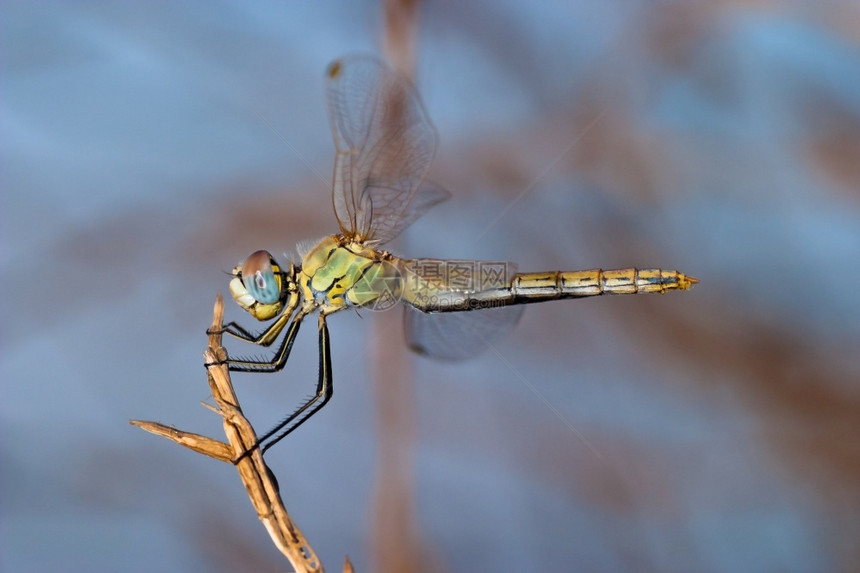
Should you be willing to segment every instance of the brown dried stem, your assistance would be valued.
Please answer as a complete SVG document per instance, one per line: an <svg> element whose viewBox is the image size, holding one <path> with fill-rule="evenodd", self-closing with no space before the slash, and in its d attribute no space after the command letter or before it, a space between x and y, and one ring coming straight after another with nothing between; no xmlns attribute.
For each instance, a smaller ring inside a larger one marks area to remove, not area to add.
<svg viewBox="0 0 860 573"><path fill-rule="evenodd" d="M220 293L215 300L214 314L208 348L204 353L209 383L217 408L209 407L224 417L224 428L229 444L200 435L183 431L154 422L132 420L130 423L152 433L160 435L200 453L231 464L257 442L257 436L251 424L244 416L233 388L227 365L224 361L228 355L221 344L221 332L223 316L223 301ZM272 540L299 573L322 572L323 566L311 547L284 507L274 476L265 463L259 449L256 448L236 464L240 477L260 519L266 528ZM344 566L344 571L352 571L348 557Z"/></svg>

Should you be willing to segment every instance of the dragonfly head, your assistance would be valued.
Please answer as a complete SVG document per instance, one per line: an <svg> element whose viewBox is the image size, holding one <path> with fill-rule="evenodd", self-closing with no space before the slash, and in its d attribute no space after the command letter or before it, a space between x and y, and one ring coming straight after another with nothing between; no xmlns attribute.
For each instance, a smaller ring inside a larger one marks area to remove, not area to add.
<svg viewBox="0 0 860 573"><path fill-rule="evenodd" d="M260 249L247 257L243 264L234 268L232 272L233 276L229 286L231 294L236 302L253 316L262 321L271 319L277 316L282 310L289 294L296 291L295 268L291 263L288 270L282 269L269 252Z"/></svg>

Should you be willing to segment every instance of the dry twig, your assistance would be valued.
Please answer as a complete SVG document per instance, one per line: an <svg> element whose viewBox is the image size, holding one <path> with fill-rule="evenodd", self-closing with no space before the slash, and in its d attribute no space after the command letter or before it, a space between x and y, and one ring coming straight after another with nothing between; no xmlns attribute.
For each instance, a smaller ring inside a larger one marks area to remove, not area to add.
<svg viewBox="0 0 860 573"><path fill-rule="evenodd" d="M132 420L130 423L152 433L160 435L198 452L231 464L257 442L257 436L249 421L244 417L232 385L228 368L224 361L228 355L221 344L221 330L223 315L223 301L220 293L216 298L212 328L208 348L204 352L209 384L217 407L206 406L224 417L224 427L229 443L221 442L201 435L183 431L154 422ZM265 463L258 447L238 462L236 468L259 517L276 546L288 559L298 573L323 572L323 566L304 536L290 517L282 502L274 476ZM344 565L344 571L353 571L348 557Z"/></svg>

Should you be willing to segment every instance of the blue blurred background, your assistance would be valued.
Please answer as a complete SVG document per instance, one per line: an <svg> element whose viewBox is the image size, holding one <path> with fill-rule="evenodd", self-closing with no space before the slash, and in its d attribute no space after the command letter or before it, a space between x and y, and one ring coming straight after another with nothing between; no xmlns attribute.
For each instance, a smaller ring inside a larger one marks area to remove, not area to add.
<svg viewBox="0 0 860 573"><path fill-rule="evenodd" d="M374 313L331 318L336 396L325 410L267 455L289 510L330 571L348 554L359 571L860 571L860 41L860 7L854 2L738 2L711 0L547 3L427 1L418 6L415 80L441 136L432 176L454 195L415 225L397 245L405 255L518 261L522 270L639 266L677 268L702 280L692 292L662 296L605 298L534 305L496 353L453 366L413 357L399 421L385 421L372 355L403 353L396 337L378 338ZM336 231L328 189L333 151L326 117L322 75L331 60L356 51L381 53L386 26L377 2L218 2L3 2L0 6L0 266L4 288L0 337L2 453L0 568L4 571L286 571L288 566L268 540L232 468L128 426L127 419L152 419L219 438L220 419L198 405L209 396L202 360L215 292L226 292L228 270L254 249L293 254L295 243ZM284 374L234 377L247 414L261 431L285 415L316 384L316 335L306 326ZM250 322L229 300L228 317Z"/></svg>

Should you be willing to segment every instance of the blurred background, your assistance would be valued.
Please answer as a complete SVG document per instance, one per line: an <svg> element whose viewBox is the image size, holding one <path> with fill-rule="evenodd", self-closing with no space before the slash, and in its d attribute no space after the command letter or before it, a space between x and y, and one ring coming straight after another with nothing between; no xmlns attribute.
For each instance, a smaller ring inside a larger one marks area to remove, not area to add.
<svg viewBox="0 0 860 573"><path fill-rule="evenodd" d="M676 268L702 280L693 291L662 296L601 298L533 305L497 352L452 365L411 356L376 312L331 317L335 395L329 406L267 455L287 507L329 570L338 570L347 553L359 571L860 571L860 28L860 7L854 2L655 1L526 3L487 1L428 1L415 5L416 24L399 41L414 48L415 80L441 139L431 176L454 194L411 228L395 247L405 255L517 261L522 271L630 266ZM0 568L4 571L288 571L252 510L234 469L131 427L128 418L155 420L221 438L220 418L198 405L209 394L202 362L214 295L228 290L226 272L256 248L294 257L296 243L336 232L329 187L333 151L321 78L328 62L347 53L382 52L393 31L377 2L6 2L0 4L0 266L4 286L0 338L2 452ZM234 376L246 413L260 432L284 417L317 383L316 334L306 325L283 374ZM227 317L257 326L228 299ZM226 340L229 350L248 352L238 341Z"/></svg>

